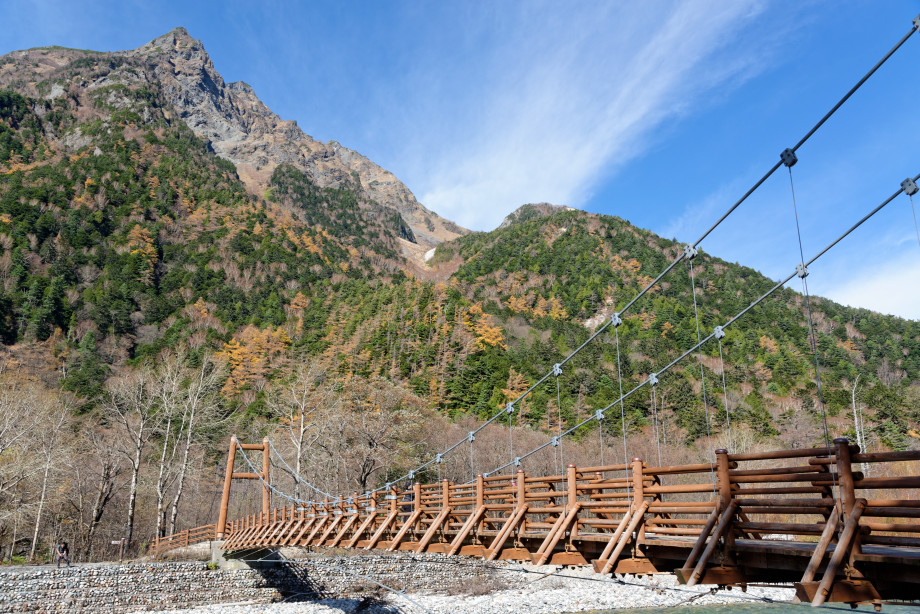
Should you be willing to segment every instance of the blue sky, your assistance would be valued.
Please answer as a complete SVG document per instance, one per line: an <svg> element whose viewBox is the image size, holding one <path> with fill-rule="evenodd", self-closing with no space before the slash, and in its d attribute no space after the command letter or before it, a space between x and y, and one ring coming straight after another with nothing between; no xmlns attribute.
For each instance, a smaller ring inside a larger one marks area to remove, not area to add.
<svg viewBox="0 0 920 614"><path fill-rule="evenodd" d="M775 162L781 150L794 144L909 28L920 11L920 0L810 2L722 1L570 2L178 2L15 0L7 3L0 52L52 44L100 50L133 49L181 24L202 41L226 81L246 80L269 107L319 140L337 140L397 174L426 206L469 228L488 231L522 203L546 201L619 216L668 237L692 242ZM807 258L898 188L901 179L920 173L920 116L918 112L920 40L918 33L800 151L793 175ZM811 268L810 290L838 301L920 319L920 255L909 200L903 196ZM710 253L757 268L775 279L793 270L798 256L788 173L782 169L701 246Z"/></svg>

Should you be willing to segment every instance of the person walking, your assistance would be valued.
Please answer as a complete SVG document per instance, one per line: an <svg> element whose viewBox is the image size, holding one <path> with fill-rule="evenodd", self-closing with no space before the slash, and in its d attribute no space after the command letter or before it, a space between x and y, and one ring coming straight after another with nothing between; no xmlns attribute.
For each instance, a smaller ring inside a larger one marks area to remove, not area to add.
<svg viewBox="0 0 920 614"><path fill-rule="evenodd" d="M56 558L57 568L60 568L61 562L63 560L68 568L71 566L69 559L69 547L66 541L61 541L57 547L56 552Z"/></svg>

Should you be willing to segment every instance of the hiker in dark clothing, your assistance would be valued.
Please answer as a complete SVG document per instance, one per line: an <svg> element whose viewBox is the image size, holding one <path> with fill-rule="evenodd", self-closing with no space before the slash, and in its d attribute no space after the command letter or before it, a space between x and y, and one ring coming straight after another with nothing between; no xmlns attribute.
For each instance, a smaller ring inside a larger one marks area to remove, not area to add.
<svg viewBox="0 0 920 614"><path fill-rule="evenodd" d="M414 501L415 497L413 489L413 485L411 481L408 481L404 488L404 495L402 501L408 504L401 506L401 510L405 513L409 513L413 511L414 507Z"/></svg>
<svg viewBox="0 0 920 614"><path fill-rule="evenodd" d="M69 554L69 547L66 541L61 541L57 547L56 552L56 556L57 568L60 568L61 561L63 560L66 564L68 568L70 567Z"/></svg>

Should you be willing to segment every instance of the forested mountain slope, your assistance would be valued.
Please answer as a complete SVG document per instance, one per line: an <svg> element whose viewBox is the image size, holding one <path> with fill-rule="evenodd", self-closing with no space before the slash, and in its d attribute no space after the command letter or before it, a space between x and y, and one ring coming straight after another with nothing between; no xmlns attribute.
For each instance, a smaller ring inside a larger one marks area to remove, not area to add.
<svg viewBox="0 0 920 614"><path fill-rule="evenodd" d="M8 415L29 411L23 381L71 404L78 417L71 428L92 451L91 441L119 442L116 415L131 381L158 417L140 446L150 457L193 429L164 418L168 395L145 381L167 382L164 365L175 364L177 388L207 391L209 423L186 442L206 468L231 430L258 436L275 428L287 433L309 410L279 412L281 394L299 380L310 395L310 420L341 440L336 448L295 448L305 470L343 462L336 473L323 472L326 489L377 485L393 467L406 466L441 444L417 441L419 427L445 418L489 417L540 379L663 270L684 247L617 218L543 204L524 206L493 232L468 234L417 205L404 185L373 183L385 170L313 141L281 123L245 87L223 84L197 42L176 31L134 52L104 54L54 48L16 52L0 58L0 380ZM823 442L820 405L802 295L784 288L726 330L721 363L718 344L705 345L702 374L695 355L661 376L654 408L646 390L629 398L623 408L629 434L648 437L657 408L662 438L672 450L692 449L706 434L707 413L716 437L727 428L722 372L730 419L736 429L764 445L811 445ZM871 447L916 447L920 399L920 324L812 298L823 393L833 437L852 431L851 389L858 374L861 378L856 400L865 411ZM697 329L688 264L684 261L627 312L618 330L608 329L566 366L521 403L515 420L544 434L592 415L696 343ZM752 269L701 252L693 263L701 330L705 336L775 284ZM81 491L118 492L120 464L90 455L99 470ZM90 494L69 504L88 545L103 513L89 510ZM216 101L229 106L232 127L203 135L188 124L216 126L203 110ZM425 266L406 256L405 245L431 246L445 238ZM14 509L37 491L0 490L0 509ZM166 478L147 502L181 488ZM194 92L203 75L215 83L210 93ZM621 421L604 420L605 430L619 435ZM386 430L387 446L374 438Z"/></svg>

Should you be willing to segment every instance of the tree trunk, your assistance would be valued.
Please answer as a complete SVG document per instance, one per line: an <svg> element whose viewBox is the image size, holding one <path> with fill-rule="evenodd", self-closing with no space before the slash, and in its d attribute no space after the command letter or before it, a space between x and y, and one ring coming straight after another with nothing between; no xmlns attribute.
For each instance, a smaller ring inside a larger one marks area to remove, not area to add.
<svg viewBox="0 0 920 614"><path fill-rule="evenodd" d="M113 469L106 465L101 473L99 485L90 518L90 525L87 533L86 544L86 555L88 560L92 560L93 548L93 541L96 530L101 520L104 509L111 498L114 488L114 480Z"/></svg>
<svg viewBox="0 0 920 614"><path fill-rule="evenodd" d="M180 466L176 492L172 502L170 514L169 527L170 534L175 534L176 523L178 512L178 506L184 490L184 481L188 464L189 451L192 443L194 412L189 421L181 466Z"/></svg>
<svg viewBox="0 0 920 614"><path fill-rule="evenodd" d="M42 514L46 498L48 478L51 464L51 459L49 455L46 459L39 504L36 515L33 536L29 558L29 562L34 562Z"/></svg>
<svg viewBox="0 0 920 614"><path fill-rule="evenodd" d="M166 479L167 472L166 467L166 458L168 447L172 420L170 415L167 421L161 454L156 487L157 504L156 502L156 530L155 535L162 538L165 534L165 512L164 507L165 501Z"/></svg>
<svg viewBox="0 0 920 614"><path fill-rule="evenodd" d="M126 538L125 549L130 548L133 538L133 534L136 509L136 505L142 449L141 441L139 437L135 447L135 453L132 465L132 473L130 485L127 515Z"/></svg>

